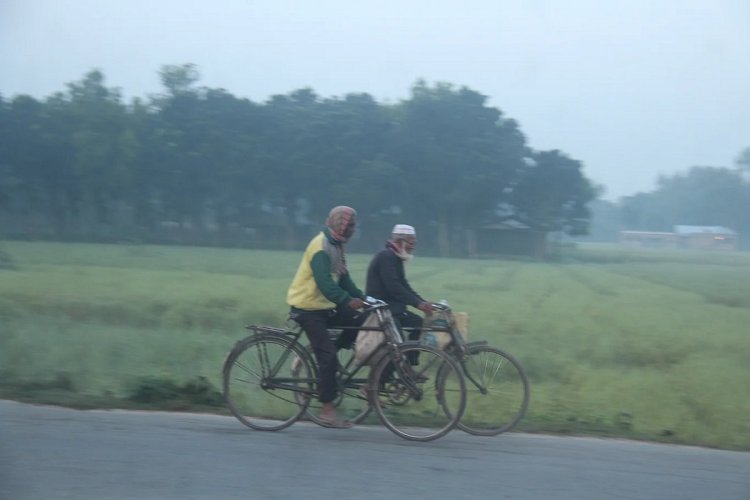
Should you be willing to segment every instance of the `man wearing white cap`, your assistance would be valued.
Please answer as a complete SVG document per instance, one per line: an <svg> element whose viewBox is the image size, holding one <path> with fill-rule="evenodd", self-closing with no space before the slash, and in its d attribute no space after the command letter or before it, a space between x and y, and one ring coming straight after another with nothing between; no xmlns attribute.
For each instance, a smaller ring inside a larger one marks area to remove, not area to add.
<svg viewBox="0 0 750 500"><path fill-rule="evenodd" d="M411 286L405 277L404 262L412 259L416 241L416 233L413 226L402 224L398 224L393 227L391 239L386 242L385 248L376 254L371 261L367 271L366 294L384 301L388 303L393 316L402 327L417 328L408 335L410 340L418 340L423 321L420 316L407 310L407 305L417 308L426 314L431 314L433 309L431 303L420 296Z"/></svg>

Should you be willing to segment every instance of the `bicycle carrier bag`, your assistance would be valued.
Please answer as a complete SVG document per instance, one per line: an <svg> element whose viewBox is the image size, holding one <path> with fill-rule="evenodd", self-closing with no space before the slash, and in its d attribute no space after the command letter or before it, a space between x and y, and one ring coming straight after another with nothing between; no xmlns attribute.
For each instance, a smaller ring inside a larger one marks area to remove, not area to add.
<svg viewBox="0 0 750 500"><path fill-rule="evenodd" d="M385 340L385 336L380 324L377 314L371 313L362 325L357 335L354 348L355 352L355 358L358 363L364 363L370 356Z"/></svg>

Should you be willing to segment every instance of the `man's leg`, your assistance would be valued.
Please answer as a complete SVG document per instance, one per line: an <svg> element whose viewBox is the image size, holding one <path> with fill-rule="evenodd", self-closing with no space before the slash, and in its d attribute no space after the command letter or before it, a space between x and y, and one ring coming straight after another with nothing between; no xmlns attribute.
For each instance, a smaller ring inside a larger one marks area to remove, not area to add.
<svg viewBox="0 0 750 500"><path fill-rule="evenodd" d="M423 323L422 317L410 311L406 310L396 318L400 326L412 329L408 336L409 340L419 340Z"/></svg>
<svg viewBox="0 0 750 500"><path fill-rule="evenodd" d="M358 327L362 325L366 316L348 307L342 307L337 309L335 315L330 319L328 324L332 327L340 326L351 327ZM335 343L336 349L350 349L356 340L358 329L346 329L340 334Z"/></svg>
<svg viewBox="0 0 750 500"><path fill-rule="evenodd" d="M314 351L318 367L319 376L318 380L319 400L322 404L321 411L318 418L320 423L328 427L343 428L353 427L350 422L340 420L336 413L336 409L333 402L337 395L336 373L337 363L336 349L329 337L327 329L330 311L313 311L299 314L295 319L302 327L306 334Z"/></svg>
<svg viewBox="0 0 750 500"><path fill-rule="evenodd" d="M406 328L414 329L410 331L408 336L409 340L420 340L421 328L423 324L423 320L420 316L409 311L405 310L401 315L400 313L396 319L401 328L408 327ZM418 352L413 351L406 354L411 365L418 365Z"/></svg>
<svg viewBox="0 0 750 500"><path fill-rule="evenodd" d="M296 320L304 330L313 349L318 367L319 377L318 381L319 395L319 401L324 404L332 401L337 397L336 382L335 378L337 365L336 349L330 339L327 329L329 311L310 311L309 312L299 313Z"/></svg>

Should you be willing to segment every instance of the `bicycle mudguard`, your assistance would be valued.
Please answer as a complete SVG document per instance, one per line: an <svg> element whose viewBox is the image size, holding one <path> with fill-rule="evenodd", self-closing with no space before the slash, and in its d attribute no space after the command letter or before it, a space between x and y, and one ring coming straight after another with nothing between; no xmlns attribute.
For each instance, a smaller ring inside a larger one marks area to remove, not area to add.
<svg viewBox="0 0 750 500"><path fill-rule="evenodd" d="M467 348L489 345L488 341L484 340L479 340L477 341L467 342L466 345Z"/></svg>
<svg viewBox="0 0 750 500"><path fill-rule="evenodd" d="M419 340L407 340L397 345L402 346L423 346L424 344Z"/></svg>

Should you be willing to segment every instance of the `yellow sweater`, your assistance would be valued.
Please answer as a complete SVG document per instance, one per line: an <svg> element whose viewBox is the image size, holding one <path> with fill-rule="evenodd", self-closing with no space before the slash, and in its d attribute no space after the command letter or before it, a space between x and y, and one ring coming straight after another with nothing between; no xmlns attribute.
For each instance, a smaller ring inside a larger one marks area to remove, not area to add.
<svg viewBox="0 0 750 500"><path fill-rule="evenodd" d="M304 253L301 261L287 294L287 302L290 306L304 310L319 310L332 309L349 301L353 297L364 297L363 292L357 288L351 279L348 272L341 274L331 267L331 260L338 260L342 251L340 244L328 236L327 231L323 231L311 240ZM331 259L331 253L335 258Z"/></svg>

